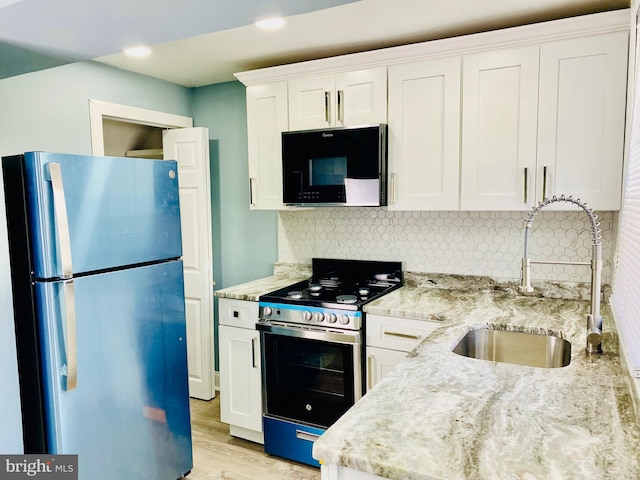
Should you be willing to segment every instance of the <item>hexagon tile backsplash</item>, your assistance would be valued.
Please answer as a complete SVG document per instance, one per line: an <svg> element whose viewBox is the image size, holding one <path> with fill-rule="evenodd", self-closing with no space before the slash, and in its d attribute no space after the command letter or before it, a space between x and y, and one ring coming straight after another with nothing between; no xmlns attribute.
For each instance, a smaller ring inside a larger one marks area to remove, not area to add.
<svg viewBox="0 0 640 480"><path fill-rule="evenodd" d="M524 245L524 224L529 212L395 212L380 208L317 208L312 210L278 212L278 256L280 262L310 264L312 257L369 260L402 261L404 271L490 276L500 278L519 278ZM529 250L532 260L557 260L575 262L590 262L592 242L588 220L583 211L560 212L546 211L537 214L532 227ZM547 265L533 264L532 271L533 280L590 282L590 270L588 266ZM616 225L618 216L616 212L596 212L602 229L603 283L610 283L612 259L615 246Z"/></svg>

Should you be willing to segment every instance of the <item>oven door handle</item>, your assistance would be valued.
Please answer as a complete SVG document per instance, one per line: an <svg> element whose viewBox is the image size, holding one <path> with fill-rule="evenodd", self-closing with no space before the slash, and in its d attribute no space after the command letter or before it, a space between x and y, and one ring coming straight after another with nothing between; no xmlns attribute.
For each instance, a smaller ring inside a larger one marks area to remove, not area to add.
<svg viewBox="0 0 640 480"><path fill-rule="evenodd" d="M307 432L302 430L296 429L295 434L296 432L296 438L307 441L311 442L315 442L320 436L321 435L309 432Z"/></svg>
<svg viewBox="0 0 640 480"><path fill-rule="evenodd" d="M285 325L263 322L256 323L256 329L262 332L277 335L324 341L335 343L352 344L361 343L362 336L360 331L348 331L340 332L304 327Z"/></svg>

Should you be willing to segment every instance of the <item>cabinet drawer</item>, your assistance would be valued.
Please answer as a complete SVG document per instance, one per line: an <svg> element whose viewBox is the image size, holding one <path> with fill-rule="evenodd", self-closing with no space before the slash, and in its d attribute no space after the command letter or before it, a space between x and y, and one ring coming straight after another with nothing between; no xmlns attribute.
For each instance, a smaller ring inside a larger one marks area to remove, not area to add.
<svg viewBox="0 0 640 480"><path fill-rule="evenodd" d="M219 324L224 325L250 329L254 329L258 319L258 302L223 298L219 298Z"/></svg>
<svg viewBox="0 0 640 480"><path fill-rule="evenodd" d="M435 321L411 319L396 317L368 314L366 317L366 345L406 352L410 352L430 333L442 324Z"/></svg>

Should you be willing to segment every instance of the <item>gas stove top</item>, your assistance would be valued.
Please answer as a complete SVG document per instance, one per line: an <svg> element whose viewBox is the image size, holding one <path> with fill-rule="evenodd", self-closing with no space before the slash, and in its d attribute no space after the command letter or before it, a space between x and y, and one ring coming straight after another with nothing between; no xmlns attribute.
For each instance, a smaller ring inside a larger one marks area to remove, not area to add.
<svg viewBox="0 0 640 480"><path fill-rule="evenodd" d="M292 323L331 325L340 328L357 329L361 328L362 309L365 304L401 286L402 282L402 271L401 262L389 262L323 259L312 259L312 277L308 279L259 297L260 319L282 321Z"/></svg>
<svg viewBox="0 0 640 480"><path fill-rule="evenodd" d="M301 305L350 310L359 310L364 304L401 285L401 282L389 282L385 281L371 282L366 281L342 283L334 286L328 286L311 278L259 297L261 302L270 302L297 305Z"/></svg>

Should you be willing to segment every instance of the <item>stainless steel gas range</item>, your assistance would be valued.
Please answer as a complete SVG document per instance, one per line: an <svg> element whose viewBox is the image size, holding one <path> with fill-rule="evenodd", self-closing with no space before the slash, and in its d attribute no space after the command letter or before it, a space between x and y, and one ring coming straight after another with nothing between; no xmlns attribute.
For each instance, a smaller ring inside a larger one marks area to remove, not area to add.
<svg viewBox="0 0 640 480"><path fill-rule="evenodd" d="M403 278L401 262L363 261L313 258L311 278L259 297L259 321L256 328L261 332L263 369L265 452L316 466L318 462L311 457L312 442L354 404L364 393L364 332L366 321L363 309L365 304L401 286Z"/></svg>

